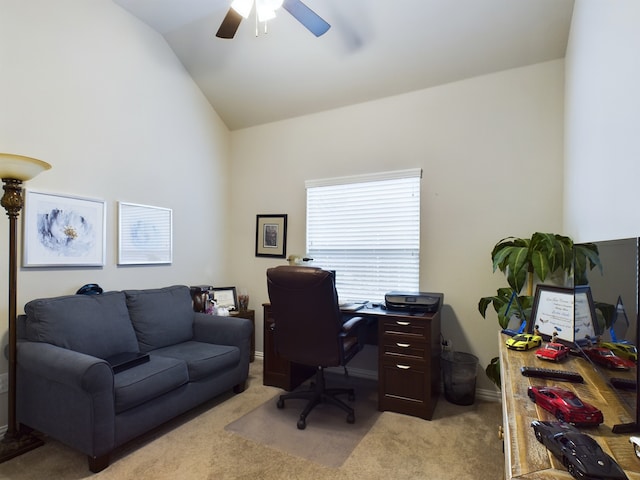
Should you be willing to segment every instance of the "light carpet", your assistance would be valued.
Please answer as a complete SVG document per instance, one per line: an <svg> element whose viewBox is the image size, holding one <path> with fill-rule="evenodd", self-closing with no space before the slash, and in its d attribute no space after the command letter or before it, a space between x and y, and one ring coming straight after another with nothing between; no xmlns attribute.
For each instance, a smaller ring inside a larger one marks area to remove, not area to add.
<svg viewBox="0 0 640 480"><path fill-rule="evenodd" d="M307 418L307 427L303 430L297 429L297 421L308 400L293 399L285 401L285 408L279 409L276 405L279 394L242 417L226 426L225 430L234 432L250 440L305 459L333 468L340 467L374 424L380 415L377 409L377 383L372 380L326 373L326 385L331 388L354 388L356 394L353 402L348 402L346 395L340 397L354 408L356 419L354 425L346 422L346 414L342 409L330 404L320 404L311 411ZM306 384L299 389L307 389L310 387Z"/></svg>
<svg viewBox="0 0 640 480"><path fill-rule="evenodd" d="M378 419L340 467L332 468L248 439L225 429L227 425L254 410L283 391L262 384L262 359L251 363L248 389L238 395L226 394L133 441L114 452L110 466L98 474L92 474L88 469L85 456L51 439L46 439L44 446L0 465L0 480L40 480L45 479L68 480L84 479L99 480L326 480L385 480L392 479L415 480L502 480L504 471L502 444L497 435L497 426L502 423L500 403L478 401L472 406L455 406L442 398L438 401L432 422L391 412L382 412ZM306 432L312 432L313 420L310 416ZM291 410L298 410L292 402Z"/></svg>

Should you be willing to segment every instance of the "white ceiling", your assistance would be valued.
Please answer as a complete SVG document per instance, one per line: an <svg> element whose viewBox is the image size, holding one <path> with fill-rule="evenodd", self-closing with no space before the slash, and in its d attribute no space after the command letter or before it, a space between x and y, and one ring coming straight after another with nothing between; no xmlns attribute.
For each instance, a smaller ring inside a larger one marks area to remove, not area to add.
<svg viewBox="0 0 640 480"><path fill-rule="evenodd" d="M571 20L574 0L302 0L333 27L324 35L316 38L285 10L278 10L276 19L269 22L268 33L256 36L253 16L243 21L233 40L218 39L215 34L232 0L113 0L162 34L228 127L233 130L431 87L475 76L564 57Z"/></svg>

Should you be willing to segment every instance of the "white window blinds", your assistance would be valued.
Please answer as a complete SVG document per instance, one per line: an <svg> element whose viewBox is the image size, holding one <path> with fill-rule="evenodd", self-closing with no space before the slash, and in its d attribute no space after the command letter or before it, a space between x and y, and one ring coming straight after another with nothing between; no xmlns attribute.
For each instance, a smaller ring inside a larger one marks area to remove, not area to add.
<svg viewBox="0 0 640 480"><path fill-rule="evenodd" d="M307 254L314 259L313 265L336 271L336 285L341 302L366 301L383 302L385 293L395 290L419 291L420 209L420 168L369 175L307 181Z"/></svg>

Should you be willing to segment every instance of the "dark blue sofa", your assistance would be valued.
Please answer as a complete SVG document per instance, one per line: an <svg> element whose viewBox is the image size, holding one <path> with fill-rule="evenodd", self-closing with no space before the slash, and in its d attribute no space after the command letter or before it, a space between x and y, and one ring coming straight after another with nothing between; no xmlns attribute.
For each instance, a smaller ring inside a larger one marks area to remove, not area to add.
<svg viewBox="0 0 640 480"><path fill-rule="evenodd" d="M29 301L18 321L17 380L17 421L88 455L90 471L97 472L107 467L113 449L182 413L226 391L243 392L248 375L252 323L246 319L214 316L193 312L189 286L174 286L158 289L114 291L96 295L72 295ZM149 352L148 361L115 373L107 359L124 352Z"/></svg>

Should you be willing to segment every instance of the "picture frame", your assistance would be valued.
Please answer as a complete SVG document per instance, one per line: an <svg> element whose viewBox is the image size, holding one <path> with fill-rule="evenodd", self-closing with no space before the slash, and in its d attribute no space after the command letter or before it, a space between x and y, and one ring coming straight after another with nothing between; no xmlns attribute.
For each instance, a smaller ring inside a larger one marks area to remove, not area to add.
<svg viewBox="0 0 640 480"><path fill-rule="evenodd" d="M594 339L603 333L601 326L598 322L595 306L590 286L576 286L574 289L574 334L575 342L579 344L587 344L594 341Z"/></svg>
<svg viewBox="0 0 640 480"><path fill-rule="evenodd" d="M168 264L172 263L173 244L172 237L172 209L154 206L123 202L118 202L118 265Z"/></svg>
<svg viewBox="0 0 640 480"><path fill-rule="evenodd" d="M28 189L25 193L25 206L23 218L23 267L83 267L104 266L106 249L106 202L102 200L71 195L41 192Z"/></svg>
<svg viewBox="0 0 640 480"><path fill-rule="evenodd" d="M542 336L559 339L571 343L575 343L575 323L574 308L575 302L574 289L570 288L545 285L537 285L531 312L530 330Z"/></svg>
<svg viewBox="0 0 640 480"><path fill-rule="evenodd" d="M287 224L287 214L274 214L270 215L257 215L256 220L256 234L255 257L262 257L285 258L286 254Z"/></svg>
<svg viewBox="0 0 640 480"><path fill-rule="evenodd" d="M238 309L238 303L237 298L236 287L215 287L210 289L210 294L215 302L217 307L221 307L226 308L231 311L234 311Z"/></svg>

